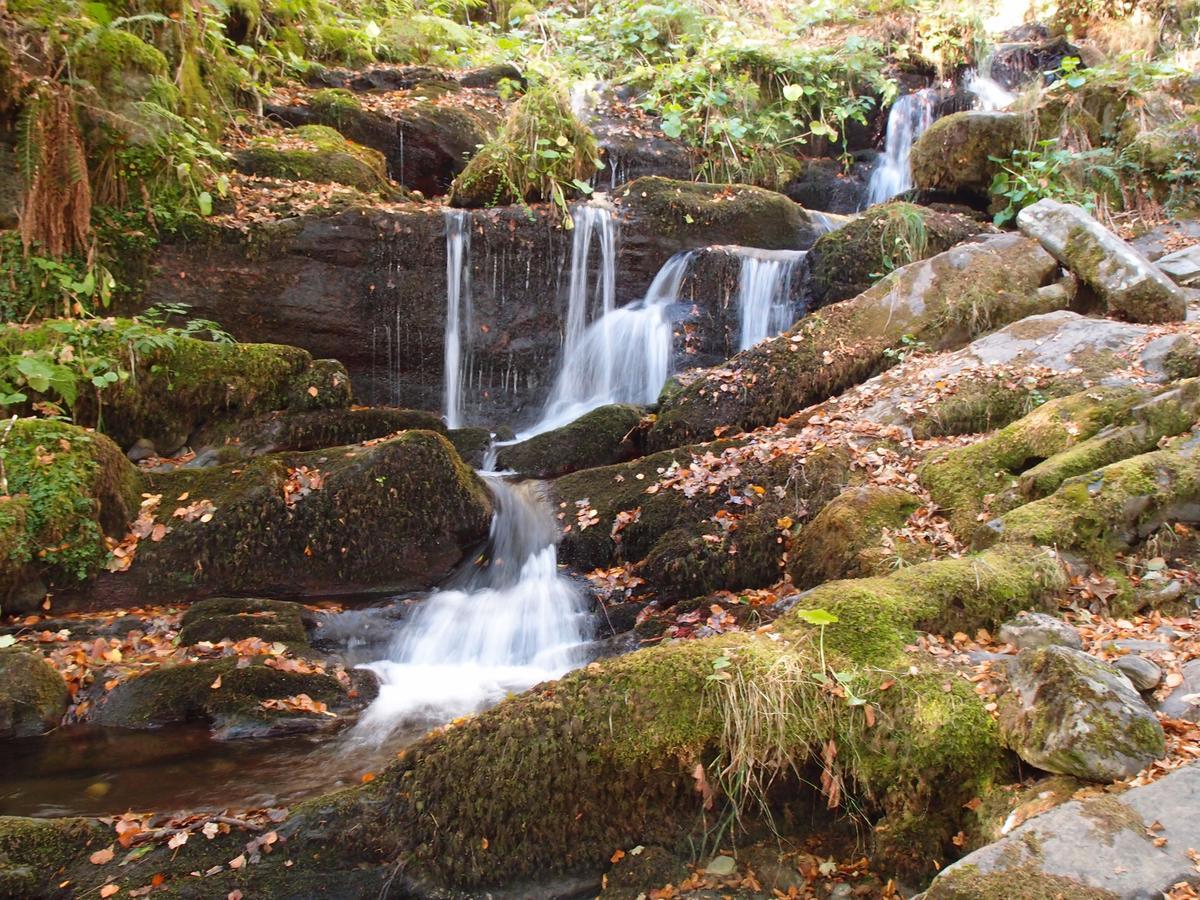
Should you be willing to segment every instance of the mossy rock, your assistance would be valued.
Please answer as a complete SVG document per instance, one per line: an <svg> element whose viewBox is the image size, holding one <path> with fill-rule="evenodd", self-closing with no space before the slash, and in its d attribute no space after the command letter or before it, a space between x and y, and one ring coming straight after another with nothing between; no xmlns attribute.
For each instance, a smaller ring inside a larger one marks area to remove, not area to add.
<svg viewBox="0 0 1200 900"><path fill-rule="evenodd" d="M571 423L512 445L500 448L497 455L497 468L536 478L552 478L575 471L621 462L637 454L637 441L633 435L641 420L641 409L627 405L613 404L590 411Z"/></svg>
<svg viewBox="0 0 1200 900"><path fill-rule="evenodd" d="M93 821L81 818L51 819L0 816L0 898L7 900L27 900L34 897L52 896L64 867L81 854L104 847L111 841L112 832Z"/></svg>
<svg viewBox="0 0 1200 900"><path fill-rule="evenodd" d="M764 249L797 250L809 248L816 238L816 232L805 210L784 195L766 189L740 184L725 185L673 180L657 176L648 176L631 181L617 194L621 208L637 225L676 250L692 249L721 244L731 244Z"/></svg>
<svg viewBox="0 0 1200 900"><path fill-rule="evenodd" d="M107 556L105 537L122 535L138 510L141 485L137 472L116 445L107 437L60 421L24 418L14 421L0 445L9 493L0 500L0 583L5 611L29 611L42 601L41 593L33 592L14 605L23 588L32 581L51 586L74 586L96 573Z"/></svg>
<svg viewBox="0 0 1200 900"><path fill-rule="evenodd" d="M363 708L373 695L374 677L357 669L349 687L330 674L290 672L275 668L256 658L248 665L240 665L236 657L158 667L119 684L92 708L89 721L102 726L145 729L197 720L209 720L217 737L224 739L252 738L325 729L338 724L336 718L312 711L264 708L263 701L283 700L304 694L339 716Z"/></svg>
<svg viewBox="0 0 1200 900"><path fill-rule="evenodd" d="M246 174L283 180L341 184L390 197L399 196L387 180L386 160L381 152L350 142L333 128L321 125L300 126L291 132L255 138L250 145L234 154L234 161L238 170Z"/></svg>
<svg viewBox="0 0 1200 900"><path fill-rule="evenodd" d="M0 353L14 354L72 344L76 354L111 359L111 367L129 367L129 376L98 393L85 384L71 413L79 424L98 425L120 445L127 448L143 437L153 442L160 453L169 453L181 447L198 427L225 418L238 418L280 409L344 408L350 404L350 382L343 366L333 361L315 361L304 349L272 344L224 344L171 334L131 319L48 320L31 327L9 325L0 330ZM27 390L32 400L51 399Z"/></svg>
<svg viewBox="0 0 1200 900"><path fill-rule="evenodd" d="M446 435L464 462L474 468L482 468L487 452L491 447L493 442L492 434L487 428L479 427L466 427L447 430Z"/></svg>
<svg viewBox="0 0 1200 900"><path fill-rule="evenodd" d="M818 512L811 521L803 526L790 551L789 573L797 587L806 588L835 579L884 574L888 553L883 547L882 533L885 528L898 529L922 503L920 497L898 488L868 485L847 489ZM901 544L893 552L904 564L921 561L917 555L908 558Z"/></svg>
<svg viewBox="0 0 1200 900"><path fill-rule="evenodd" d="M1051 281L1058 276L1058 263L1033 242L1011 235L996 235L958 246L931 258L901 268L856 298L831 305L802 319L792 329L740 353L722 366L692 374L683 391L662 394L657 421L647 437L650 450L707 439L722 425L745 431L771 423L824 400L894 365L914 342L938 350L957 349L980 335L1020 318L1065 306L1070 296Z"/></svg>
<svg viewBox="0 0 1200 900"><path fill-rule="evenodd" d="M970 111L952 114L936 121L914 143L911 154L911 165L915 186L921 191L937 195L950 196L986 205L990 197L990 186L1000 166L990 158L1008 159L1015 150L1027 148L1032 140L1030 124L1026 116L1014 113Z"/></svg>
<svg viewBox="0 0 1200 900"><path fill-rule="evenodd" d="M168 498L155 514L170 529L160 542L141 542L131 570L109 577L98 589L125 599L151 588L181 596L288 596L424 589L438 582L487 535L492 511L489 493L474 472L464 465L447 440L434 432L413 430L369 446L349 446L305 453L270 454L244 464L172 471L147 477L147 489ZM300 468L319 474L319 487L288 498L284 491ZM173 516L174 509L205 501L212 504L210 520ZM186 493L187 502L174 499Z"/></svg>
<svg viewBox="0 0 1200 900"><path fill-rule="evenodd" d="M212 598L192 604L184 614L179 634L179 642L183 645L192 645L203 641L218 643L224 640L238 641L251 637L256 637L268 643L280 642L300 651L308 647L307 627L315 622L305 607L293 602L258 598Z"/></svg>
<svg viewBox="0 0 1200 900"><path fill-rule="evenodd" d="M150 87L151 79L167 79L170 69L168 62L162 51L146 42L130 31L104 27L98 29L86 39L79 41L77 50L72 56L75 74L91 83L100 95L110 100L114 99L139 100L144 98Z"/></svg>
<svg viewBox="0 0 1200 900"><path fill-rule="evenodd" d="M16 649L1 649L0 654L0 740L40 735L57 727L65 714L69 703L69 695L66 684L57 671L38 654Z"/></svg>
<svg viewBox="0 0 1200 900"><path fill-rule="evenodd" d="M335 409L300 412L279 411L249 419L225 423L205 430L193 439L198 452L206 448L223 457L240 458L245 458L281 451L307 451L379 439L404 431L416 429L444 433L446 429L440 418L429 412L388 407L359 407L348 409Z"/></svg>
<svg viewBox="0 0 1200 900"><path fill-rule="evenodd" d="M968 217L901 202L895 202L871 208L840 229L826 233L817 239L805 261L809 279L806 286L809 311L858 295L895 268L945 251L976 234L993 231L991 227Z"/></svg>

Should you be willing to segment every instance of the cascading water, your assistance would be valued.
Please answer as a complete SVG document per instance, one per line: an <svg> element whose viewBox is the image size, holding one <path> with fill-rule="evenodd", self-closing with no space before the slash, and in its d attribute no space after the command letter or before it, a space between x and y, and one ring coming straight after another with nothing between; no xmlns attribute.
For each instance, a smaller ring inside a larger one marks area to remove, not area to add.
<svg viewBox="0 0 1200 900"><path fill-rule="evenodd" d="M990 59L983 63L978 71L972 69L967 72L963 83L964 89L974 97L973 108L984 111L995 111L1007 109L1016 99L1016 95L1005 88L988 74L990 67Z"/></svg>
<svg viewBox="0 0 1200 900"><path fill-rule="evenodd" d="M924 89L899 98L892 107L888 119L884 152L879 163L872 173L867 188L867 205L882 203L912 188L913 184L910 166L911 149L916 140L934 121L937 95L933 89Z"/></svg>
<svg viewBox="0 0 1200 900"><path fill-rule="evenodd" d="M739 321L739 350L744 350L788 328L794 320L794 306L791 301L794 273L807 254L802 251L765 251L738 247L737 253L741 258L738 295Z"/></svg>
<svg viewBox="0 0 1200 900"><path fill-rule="evenodd" d="M549 505L536 482L511 483L496 475L484 474L497 506L484 562L429 596L393 640L387 659L366 665L381 680L380 693L355 727L355 737L377 744L403 724L446 720L478 709L541 681L556 678L582 662L581 647L586 637L586 616L582 596L571 581L559 573L555 543L558 530Z"/></svg>
<svg viewBox="0 0 1200 900"><path fill-rule="evenodd" d="M470 260L470 215L469 211L446 209L445 216L447 287L447 308L444 338L444 367L445 417L448 427L455 428L462 426L463 385L467 354L463 344L469 339L472 315L472 294Z"/></svg>
<svg viewBox="0 0 1200 900"><path fill-rule="evenodd" d="M522 439L564 425L593 409L611 403L651 404L655 401L670 373L672 333L668 310L676 302L693 253L678 253L659 270L644 299L618 309L610 309L585 329L579 339L564 354L555 383L541 419Z"/></svg>

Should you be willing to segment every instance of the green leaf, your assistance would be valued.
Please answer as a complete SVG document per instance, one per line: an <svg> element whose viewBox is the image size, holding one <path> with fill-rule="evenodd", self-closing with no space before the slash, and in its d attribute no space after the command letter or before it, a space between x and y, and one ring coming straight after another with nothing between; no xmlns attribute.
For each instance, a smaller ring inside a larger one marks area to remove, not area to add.
<svg viewBox="0 0 1200 900"><path fill-rule="evenodd" d="M205 191L198 194L197 199L199 210L202 216L207 217L212 215L213 209L213 198L209 192Z"/></svg>
<svg viewBox="0 0 1200 900"><path fill-rule="evenodd" d="M782 93L785 99L790 102L795 102L801 98L804 94L804 90L803 86L795 84L789 84L784 86Z"/></svg>
<svg viewBox="0 0 1200 900"><path fill-rule="evenodd" d="M804 609L795 611L797 617L809 624L823 626L835 624L839 621L837 616L825 609Z"/></svg>

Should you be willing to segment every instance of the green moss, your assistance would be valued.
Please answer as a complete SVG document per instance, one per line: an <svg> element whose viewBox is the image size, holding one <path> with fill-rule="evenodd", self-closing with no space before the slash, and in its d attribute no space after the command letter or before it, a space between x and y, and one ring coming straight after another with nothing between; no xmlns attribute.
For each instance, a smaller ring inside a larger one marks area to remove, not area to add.
<svg viewBox="0 0 1200 900"><path fill-rule="evenodd" d="M13 354L71 344L76 370L91 366L99 371L125 371L127 376L99 392L80 373L79 396L71 412L77 423L98 425L124 447L143 437L153 441L161 453L171 452L181 446L198 426L222 417L248 416L275 409L305 409L349 406L350 396L349 380L339 363L313 360L307 352L298 348L265 344L222 344L174 334L129 319L49 320L33 327L9 326L0 331L0 353Z"/></svg>
<svg viewBox="0 0 1200 900"><path fill-rule="evenodd" d="M972 111L957 113L939 119L919 137L912 149L911 162L914 183L918 189L939 194L960 196L979 201L987 201L992 181L1000 166L990 158L1007 159L1014 150L1027 148L1031 140L1030 125L1025 116L1012 113Z"/></svg>
<svg viewBox="0 0 1200 900"><path fill-rule="evenodd" d="M641 411L633 406L613 404L592 410L569 424L513 445L500 448L497 457L498 469L515 471L523 475L541 478L551 478L578 470L613 464L636 454L635 434L641 420Z"/></svg>
<svg viewBox="0 0 1200 900"><path fill-rule="evenodd" d="M169 66L166 57L158 48L147 43L132 32L110 28L102 28L80 41L73 58L75 73L90 82L101 95L109 98L118 97L140 98L144 87L139 90L139 75L143 79L149 77L164 78L168 76Z"/></svg>
<svg viewBox="0 0 1200 900"><path fill-rule="evenodd" d="M1013 489L1019 474L1085 440L1127 412L1145 393L1133 388L1106 388L1072 395L1047 402L1024 417L976 443L932 455L921 468L919 477L938 505L951 513L952 528L962 538L971 538L982 517L989 517L1021 503Z"/></svg>
<svg viewBox="0 0 1200 900"><path fill-rule="evenodd" d="M341 184L390 197L399 196L387 180L386 160L381 152L349 142L335 129L322 125L308 125L280 135L257 137L250 146L235 153L235 162L239 170L247 174L286 180Z"/></svg>
<svg viewBox="0 0 1200 900"><path fill-rule="evenodd" d="M283 451L306 451L355 443L382 438L403 431L415 429L445 433L445 425L437 415L423 411L381 407L318 410L309 412L276 412L250 419L218 424L196 436L194 445L198 448L207 447L229 452L228 462L265 453ZM307 395L307 388L300 393Z"/></svg>
<svg viewBox="0 0 1200 900"><path fill-rule="evenodd" d="M5 896L13 898L39 896L58 881L57 876L70 861L86 850L100 848L108 842L109 836L96 824L86 819L40 819L0 816L0 892L9 891Z"/></svg>
<svg viewBox="0 0 1200 900"><path fill-rule="evenodd" d="M2 649L0 653L0 739L28 737L40 735L59 726L69 704L69 696L65 682L55 669L38 654L16 649Z"/></svg>
<svg viewBox="0 0 1200 900"><path fill-rule="evenodd" d="M306 621L309 617L304 607L298 603L258 598L214 598L191 604L182 619L179 640L180 644L189 645L204 641L216 643L226 639L238 641L248 637L257 637L269 643L280 642L302 650L308 646Z"/></svg>
<svg viewBox="0 0 1200 900"><path fill-rule="evenodd" d="M924 896L930 900L1062 900L1067 897L1073 900L1117 900L1118 894L1087 885L1068 877L1049 874L1041 871L1033 863L1022 866L983 873L974 865L957 866L935 881Z"/></svg>
<svg viewBox="0 0 1200 900"><path fill-rule="evenodd" d="M0 500L0 534L5 542L0 552L0 584L8 595L31 578L40 576L51 584L69 584L93 575L107 556L104 536L121 534L138 509L140 483L135 469L108 438L58 421L17 418L0 443L9 493Z"/></svg>

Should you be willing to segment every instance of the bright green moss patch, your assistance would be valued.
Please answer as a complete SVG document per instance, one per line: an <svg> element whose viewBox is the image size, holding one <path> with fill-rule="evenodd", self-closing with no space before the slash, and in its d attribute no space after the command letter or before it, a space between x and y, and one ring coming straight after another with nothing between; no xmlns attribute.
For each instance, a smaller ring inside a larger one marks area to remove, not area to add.
<svg viewBox="0 0 1200 900"><path fill-rule="evenodd" d="M293 131L258 137L247 147L233 155L238 169L247 174L286 180L326 183L332 182L391 197L397 194L387 180L386 162L381 152L350 142L333 128L322 125L300 126Z"/></svg>

